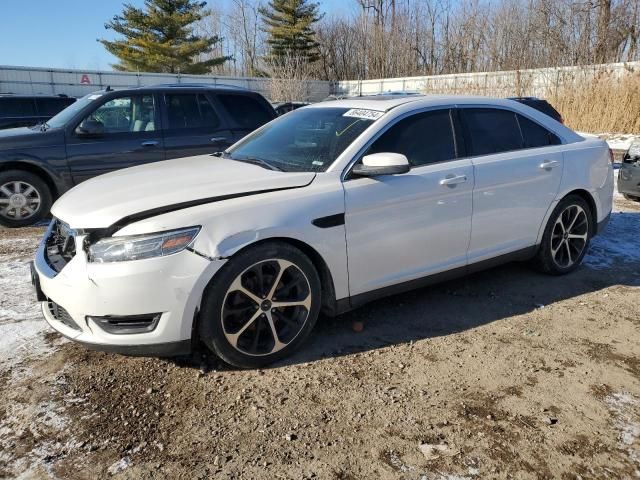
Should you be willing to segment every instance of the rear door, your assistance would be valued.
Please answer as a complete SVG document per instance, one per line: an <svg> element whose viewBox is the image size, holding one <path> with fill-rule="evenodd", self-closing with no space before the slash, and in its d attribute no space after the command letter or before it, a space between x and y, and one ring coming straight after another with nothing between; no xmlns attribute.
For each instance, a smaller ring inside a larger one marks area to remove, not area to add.
<svg viewBox="0 0 640 480"><path fill-rule="evenodd" d="M473 194L473 215L469 253L470 263L512 252L535 245L542 222L559 189L562 173L563 159L560 142L557 136L532 120L509 110L490 108L469 108L460 108L464 129L467 153L472 157L475 176L475 186Z"/></svg>
<svg viewBox="0 0 640 480"><path fill-rule="evenodd" d="M395 123L374 142L365 154L388 152L405 154L412 166L411 171L405 174L374 177L353 177L344 181L346 214L345 219L347 239L350 294L356 295L466 265L471 226L473 177L473 168L470 160L458 158L451 111L444 109L413 114Z"/></svg>
<svg viewBox="0 0 640 480"><path fill-rule="evenodd" d="M216 94L216 98L230 119L230 123L233 133L235 141L239 140L254 130L274 119L277 115L273 109L266 101L260 97L243 93L229 93L225 92Z"/></svg>
<svg viewBox="0 0 640 480"><path fill-rule="evenodd" d="M163 96L164 100L166 127L163 133L167 158L174 158L185 157L203 154L210 154L224 150L234 142L234 138L223 117L215 106L210 96L204 92L165 92Z"/></svg>
<svg viewBox="0 0 640 480"><path fill-rule="evenodd" d="M68 164L76 184L94 176L127 167L163 160L164 154L158 121L159 115L156 97L150 93L144 94L125 94L109 98L104 101L80 122L67 131L67 150ZM103 132L89 137L77 134L76 127L86 121L102 126Z"/></svg>

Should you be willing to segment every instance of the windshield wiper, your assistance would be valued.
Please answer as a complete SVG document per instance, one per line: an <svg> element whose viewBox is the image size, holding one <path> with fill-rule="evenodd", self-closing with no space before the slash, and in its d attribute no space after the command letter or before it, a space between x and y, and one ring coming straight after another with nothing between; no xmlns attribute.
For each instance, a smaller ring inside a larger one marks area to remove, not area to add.
<svg viewBox="0 0 640 480"><path fill-rule="evenodd" d="M280 168L260 158L256 157L250 157L234 158L230 156L226 157L223 156L223 158L228 158L232 160L248 163L260 166L267 169L277 171L283 171Z"/></svg>

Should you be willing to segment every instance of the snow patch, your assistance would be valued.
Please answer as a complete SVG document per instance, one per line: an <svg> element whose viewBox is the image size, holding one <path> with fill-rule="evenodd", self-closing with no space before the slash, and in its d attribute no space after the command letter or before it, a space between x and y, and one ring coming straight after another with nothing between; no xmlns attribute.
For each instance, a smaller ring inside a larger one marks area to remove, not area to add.
<svg viewBox="0 0 640 480"><path fill-rule="evenodd" d="M636 476L640 476L640 447L637 440L640 439L640 419L637 412L640 401L630 394L626 393L614 393L606 398L606 404L613 415L615 419L615 424L620 433L619 440L621 448L627 452L630 458L636 466Z"/></svg>
<svg viewBox="0 0 640 480"><path fill-rule="evenodd" d="M638 248L638 232L640 232L640 212L626 212L614 211L604 232L592 239L588 252L583 261L584 265L594 269L602 270L610 268L616 263L640 264L640 248Z"/></svg>

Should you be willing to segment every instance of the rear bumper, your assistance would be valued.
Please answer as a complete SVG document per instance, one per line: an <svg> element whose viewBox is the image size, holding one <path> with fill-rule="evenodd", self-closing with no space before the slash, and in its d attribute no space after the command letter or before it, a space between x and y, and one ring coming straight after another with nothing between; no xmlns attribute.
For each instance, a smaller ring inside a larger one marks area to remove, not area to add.
<svg viewBox="0 0 640 480"><path fill-rule="evenodd" d="M599 235L605 229L609 222L611 216L611 212L609 212L609 214L602 220L597 224L596 235Z"/></svg>

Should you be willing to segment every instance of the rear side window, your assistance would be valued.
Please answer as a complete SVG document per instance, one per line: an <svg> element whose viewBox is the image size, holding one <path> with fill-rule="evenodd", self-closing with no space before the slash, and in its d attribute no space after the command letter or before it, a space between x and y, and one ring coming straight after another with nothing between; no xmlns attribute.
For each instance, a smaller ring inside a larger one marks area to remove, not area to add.
<svg viewBox="0 0 640 480"><path fill-rule="evenodd" d="M402 120L394 125L377 139L365 154L388 152L402 154L406 156L412 166L418 166L455 159L456 155L452 125L449 109L416 114Z"/></svg>
<svg viewBox="0 0 640 480"><path fill-rule="evenodd" d="M466 138L469 155L474 156L486 155L521 149L523 144L521 135L515 112L497 109L466 108L461 110L466 128Z"/></svg>
<svg viewBox="0 0 640 480"><path fill-rule="evenodd" d="M545 128L523 116L517 114L517 119L520 126L524 142L524 148L534 148L543 147L551 145L557 145L561 143L559 138L553 133L549 131Z"/></svg>
<svg viewBox="0 0 640 480"><path fill-rule="evenodd" d="M218 98L233 120L241 127L250 130L254 130L273 119L273 115L261 102L250 96L246 95L218 94Z"/></svg>
<svg viewBox="0 0 640 480"><path fill-rule="evenodd" d="M220 126L220 120L211 104L205 95L199 94L166 94L165 98L168 116L168 125L169 129L187 129L214 128Z"/></svg>
<svg viewBox="0 0 640 480"><path fill-rule="evenodd" d="M54 116L69 105L74 102L74 99L66 98L37 98L36 102L38 109L39 115L44 116Z"/></svg>
<svg viewBox="0 0 640 480"><path fill-rule="evenodd" d="M0 98L0 116L7 117L11 116L14 117L35 116L35 106L32 98L6 98Z"/></svg>

